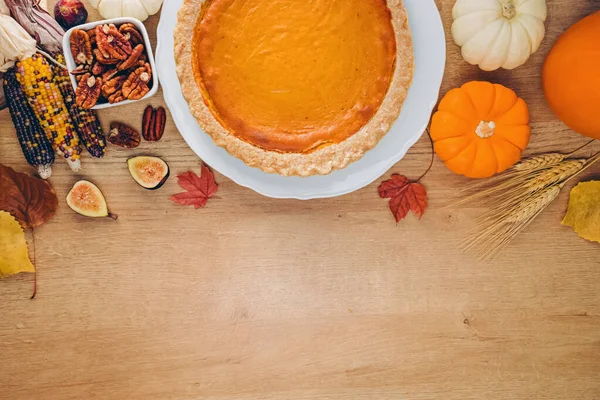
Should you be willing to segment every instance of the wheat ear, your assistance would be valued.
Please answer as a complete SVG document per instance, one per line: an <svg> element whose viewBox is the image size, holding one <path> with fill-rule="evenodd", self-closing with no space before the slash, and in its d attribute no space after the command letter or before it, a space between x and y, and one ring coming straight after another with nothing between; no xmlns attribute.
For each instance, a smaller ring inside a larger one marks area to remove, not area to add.
<svg viewBox="0 0 600 400"><path fill-rule="evenodd" d="M480 231L471 235L460 247L465 250L476 250L481 260L488 260L494 257L524 229L557 198L563 185L553 185L531 196L527 199L511 207L502 209L497 211L495 216L489 218L479 226Z"/></svg>
<svg viewBox="0 0 600 400"><path fill-rule="evenodd" d="M510 223L515 223L519 224L527 222L534 218L559 196L562 185L555 185L547 188L534 195L507 212L506 217L507 215L506 221Z"/></svg>
<svg viewBox="0 0 600 400"><path fill-rule="evenodd" d="M587 162L587 159L577 159L575 160L570 160L564 161L545 171L535 177L526 183L525 189L531 192L535 192L556 183L561 182L576 174L583 169Z"/></svg>
<svg viewBox="0 0 600 400"><path fill-rule="evenodd" d="M580 151L594 142L594 140L592 140L568 154L558 153L547 153L525 159L514 166L510 169L519 172L533 171L550 168L570 157Z"/></svg>
<svg viewBox="0 0 600 400"><path fill-rule="evenodd" d="M512 204L521 200L529 194L535 192L555 183L559 183L579 174L598 160L600 152L589 159L566 159L567 155L556 153L549 153L534 157L528 160L536 160L538 167L534 169L532 161L530 169L517 171L513 170L484 181L474 183L462 191L479 190L476 192L446 207L450 207L464 204L468 202L479 204L489 197L494 196L500 207ZM561 157L563 161L550 165ZM541 161L545 159L545 164Z"/></svg>
<svg viewBox="0 0 600 400"><path fill-rule="evenodd" d="M524 172L527 171L532 171L549 168L561 162L567 158L567 154L557 153L548 153L537 156L529 158L524 160L512 167L514 171Z"/></svg>
<svg viewBox="0 0 600 400"><path fill-rule="evenodd" d="M582 170L586 164L587 159L580 159L576 160L569 160L563 161L549 169L543 170L538 170L537 172L529 174L525 180L513 180L510 186L506 184L501 185L502 189L494 198L496 203L495 210L508 208L528 198L530 195L550 186L564 181ZM488 215L496 213L492 210L480 217L485 219ZM499 190L492 189L497 192Z"/></svg>

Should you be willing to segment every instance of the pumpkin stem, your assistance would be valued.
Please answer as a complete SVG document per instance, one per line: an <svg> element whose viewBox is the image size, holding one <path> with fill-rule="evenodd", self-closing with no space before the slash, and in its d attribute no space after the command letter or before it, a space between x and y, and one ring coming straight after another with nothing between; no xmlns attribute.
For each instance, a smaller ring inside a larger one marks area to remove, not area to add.
<svg viewBox="0 0 600 400"><path fill-rule="evenodd" d="M480 121L480 122L475 131L475 132L479 137L483 139L488 138L494 135L496 126L494 122Z"/></svg>
<svg viewBox="0 0 600 400"><path fill-rule="evenodd" d="M512 4L512 0L508 0L507 2L503 4L503 16L508 19L513 19L516 15L516 9L513 3Z"/></svg>

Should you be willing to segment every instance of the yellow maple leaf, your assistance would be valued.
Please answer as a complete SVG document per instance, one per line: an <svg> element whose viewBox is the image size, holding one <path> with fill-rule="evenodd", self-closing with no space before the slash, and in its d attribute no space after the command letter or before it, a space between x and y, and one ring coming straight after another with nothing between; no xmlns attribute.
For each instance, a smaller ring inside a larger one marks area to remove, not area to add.
<svg viewBox="0 0 600 400"><path fill-rule="evenodd" d="M572 227L579 236L588 240L600 243L600 181L592 181L580 183L571 191L568 212L561 224Z"/></svg>
<svg viewBox="0 0 600 400"><path fill-rule="evenodd" d="M35 272L35 269L29 258L24 232L18 221L8 212L0 211L0 278L6 277L23 272Z"/></svg>

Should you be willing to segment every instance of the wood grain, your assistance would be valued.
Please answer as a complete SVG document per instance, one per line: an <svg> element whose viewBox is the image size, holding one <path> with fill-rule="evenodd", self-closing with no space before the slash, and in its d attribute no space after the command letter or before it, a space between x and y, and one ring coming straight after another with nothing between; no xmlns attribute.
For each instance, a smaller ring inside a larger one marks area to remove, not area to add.
<svg viewBox="0 0 600 400"><path fill-rule="evenodd" d="M173 178L158 192L144 191L131 180L124 161L137 154L158 154L169 163L174 174L198 168L198 160L169 120L164 140L129 151L111 147L106 158L98 161L85 156L82 174L73 175L64 163L57 162L52 182L62 202L56 218L31 234L29 242L38 270L38 298L30 302L33 276L21 276L0 282L0 398L14 400L49 399L213 399L217 400L291 399L549 399L597 400L600 396L600 246L582 240L559 223L566 210L568 190L495 261L484 265L456 248L482 210L468 207L444 209L468 180L450 173L438 159L425 181L432 205L420 222L411 216L396 226L385 202L376 195L378 182L356 193L335 199L303 202L267 199L218 175L219 195L200 211L175 205L167 198L180 190ZM600 8L596 0L549 0L548 34L541 48L525 66L513 71L483 72L466 64L449 36L453 0L437 0L448 36L448 64L441 94L472 79L484 79L509 85L530 104L534 132L529 153L576 148L587 141L558 122L546 105L541 91L540 72L545 55L559 34L582 17ZM73 183L84 177L100 185L119 220L89 220L72 213L62 200ZM20 152L7 110L0 113L0 162L31 173ZM424 137L392 171L418 177L428 165L431 144ZM145 103L101 112L104 125L115 119L139 125ZM156 15L146 22L153 37L158 20ZM598 166L581 178L599 177ZM156 106L164 103L160 94L150 101ZM99 17L89 6L91 19Z"/></svg>

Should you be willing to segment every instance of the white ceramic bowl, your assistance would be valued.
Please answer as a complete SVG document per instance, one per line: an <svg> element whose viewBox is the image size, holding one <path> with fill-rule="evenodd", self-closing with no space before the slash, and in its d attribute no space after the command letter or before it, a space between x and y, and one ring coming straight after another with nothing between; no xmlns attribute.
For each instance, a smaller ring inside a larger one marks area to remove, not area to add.
<svg viewBox="0 0 600 400"><path fill-rule="evenodd" d="M157 93L159 86L159 80L155 61L148 33L144 25L139 19L123 17L106 20L97 21L76 26L68 30L63 37L63 52L65 55L66 65L69 71L73 71L77 66L71 51L70 44L71 33L76 29L89 30L94 28L99 25L112 24L119 26L126 23L131 23L135 25L143 37L147 55L152 71L152 78L153 82L152 87L148 93L141 100L125 100L114 104L108 103L98 104L92 109L101 109L124 105L148 99ZM77 87L77 81L74 75L70 74L70 78L75 91Z"/></svg>
<svg viewBox="0 0 600 400"><path fill-rule="evenodd" d="M163 86L164 97L175 123L183 137L196 154L217 171L239 184L266 196L276 198L314 199L338 196L352 192L370 184L384 174L405 155L411 146L418 141L426 128L438 98L446 60L446 44L442 22L434 0L404 0L413 36L416 68L413 82L400 117L389 132L378 145L361 159L351 164L346 169L335 171L327 176L289 177L264 173L260 169L249 167L240 160L230 155L222 148L214 144L210 136L203 132L189 110L188 105L182 95L181 86L176 73L173 33L177 22L177 13L184 0L169 0L168 7L163 7L157 34L158 42L157 51L158 69Z"/></svg>

